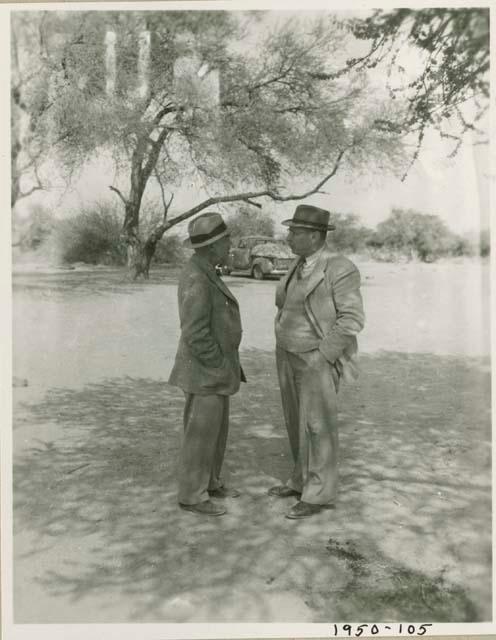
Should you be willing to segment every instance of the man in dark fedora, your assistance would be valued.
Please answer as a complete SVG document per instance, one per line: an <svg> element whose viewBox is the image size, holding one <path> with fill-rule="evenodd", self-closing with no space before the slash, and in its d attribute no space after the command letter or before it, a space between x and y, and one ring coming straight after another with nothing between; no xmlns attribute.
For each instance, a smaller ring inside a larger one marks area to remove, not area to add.
<svg viewBox="0 0 496 640"><path fill-rule="evenodd" d="M174 365L169 380L170 384L180 387L185 392L184 434L179 463L179 503L182 509L205 515L220 516L226 512L223 506L210 500L211 497L223 498L240 496L237 491L223 486L220 476L228 433L229 413L229 397L239 390L241 380L246 381L240 365L238 350L242 333L238 302L216 272L216 267L226 262L230 247L230 234L220 214L209 211L197 217L188 224L189 242L195 251L181 273L178 288L178 300L181 329L181 335Z"/></svg>
<svg viewBox="0 0 496 640"><path fill-rule="evenodd" d="M294 465L292 473L286 484L273 487L268 491L270 495L282 498L294 496L299 499L286 516L292 519L308 517L334 506L337 492L338 470L337 394L340 378L356 377L355 355L357 351L357 335L364 326L364 314L360 288L360 274L355 265L344 256L333 254L326 244L327 231L336 228L329 224L330 215L328 211L309 205L298 205L292 218L281 223L289 227L288 244L298 258L278 285L276 296L277 313L275 322L277 366L284 414Z"/></svg>

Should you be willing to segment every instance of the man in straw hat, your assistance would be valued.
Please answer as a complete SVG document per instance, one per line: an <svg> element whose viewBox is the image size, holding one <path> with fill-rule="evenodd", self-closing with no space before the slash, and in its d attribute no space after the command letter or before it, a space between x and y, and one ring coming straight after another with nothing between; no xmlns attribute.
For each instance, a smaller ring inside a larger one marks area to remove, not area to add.
<svg viewBox="0 0 496 640"><path fill-rule="evenodd" d="M286 484L272 487L268 494L282 498L294 496L299 500L287 514L287 518L296 519L311 516L335 505L338 480L337 390L340 378L356 377L354 358L357 351L357 335L364 326L364 315L360 287L360 274L354 264L345 257L331 253L326 243L327 232L335 227L329 224L330 212L310 205L298 205L292 219L282 222L289 227L288 244L299 258L278 285L276 296L277 313L275 325L276 339L276 359L284 413L294 465L291 476Z"/></svg>
<svg viewBox="0 0 496 640"><path fill-rule="evenodd" d="M237 497L239 493L223 486L220 475L228 433L229 409L229 396L237 392L244 377L240 364L238 350L242 334L238 302L216 272L216 266L225 263L230 249L230 233L219 213L207 212L193 219L188 226L189 242L195 252L184 268L179 279L178 294L181 335L174 366L168 382L183 389L186 400L184 414L184 436L179 462L179 503L182 509L205 515L219 516L227 512L222 505L211 501L210 497L220 498Z"/></svg>

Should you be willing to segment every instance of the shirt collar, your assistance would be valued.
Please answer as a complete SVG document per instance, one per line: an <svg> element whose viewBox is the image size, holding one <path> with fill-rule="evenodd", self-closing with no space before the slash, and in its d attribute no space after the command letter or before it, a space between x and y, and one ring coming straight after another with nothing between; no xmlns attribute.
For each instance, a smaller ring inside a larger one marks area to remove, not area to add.
<svg viewBox="0 0 496 640"><path fill-rule="evenodd" d="M321 248L314 253L309 256L306 257L305 262L305 268L309 268L307 269L313 268L316 264L321 254L324 249L325 245L324 244Z"/></svg>
<svg viewBox="0 0 496 640"><path fill-rule="evenodd" d="M197 253L196 253L194 254L193 255L193 259L198 263L207 271L217 276L217 272L215 268L206 258L201 255Z"/></svg>

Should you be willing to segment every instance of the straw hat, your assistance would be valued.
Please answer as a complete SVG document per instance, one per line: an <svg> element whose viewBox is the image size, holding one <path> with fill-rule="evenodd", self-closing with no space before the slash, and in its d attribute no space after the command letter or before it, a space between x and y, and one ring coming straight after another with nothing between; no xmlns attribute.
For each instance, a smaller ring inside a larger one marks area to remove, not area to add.
<svg viewBox="0 0 496 640"><path fill-rule="evenodd" d="M194 248L202 247L213 243L223 237L230 234L230 232L220 214L216 212L207 212L198 216L191 221L188 226L189 239L185 243Z"/></svg>

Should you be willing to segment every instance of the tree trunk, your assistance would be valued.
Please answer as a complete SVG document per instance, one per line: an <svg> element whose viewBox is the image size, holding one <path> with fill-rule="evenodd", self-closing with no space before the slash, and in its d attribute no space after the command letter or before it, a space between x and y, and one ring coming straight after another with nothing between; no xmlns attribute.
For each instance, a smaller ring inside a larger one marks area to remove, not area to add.
<svg viewBox="0 0 496 640"><path fill-rule="evenodd" d="M143 244L139 235L139 218L140 198L128 201L125 206L125 219L123 227L123 239L127 246L127 265L130 275L134 280L143 274Z"/></svg>
<svg viewBox="0 0 496 640"><path fill-rule="evenodd" d="M133 280L136 280L140 275L144 275L143 260L143 251L142 244L138 238L132 241L127 240L127 266L130 274Z"/></svg>
<svg viewBox="0 0 496 640"><path fill-rule="evenodd" d="M147 280L149 277L149 271L150 265L156 250L157 244L164 234L166 230L170 225L161 224L148 237L145 242L141 242L128 249L128 267L130 267L133 274L133 279L135 279L141 275ZM129 259L131 259L131 264L129 263Z"/></svg>
<svg viewBox="0 0 496 640"><path fill-rule="evenodd" d="M131 186L129 199L125 201L125 216L122 233L127 246L127 265L130 273L133 279L137 279L143 272L143 249L142 242L139 235L139 220L141 203L144 190L146 183L143 179L142 160L143 162L143 147L141 141L133 154L131 172Z"/></svg>
<svg viewBox="0 0 496 640"><path fill-rule="evenodd" d="M16 203L19 198L20 192L20 182L18 174L17 176L16 168L13 163L12 167L11 180L11 209L15 208Z"/></svg>
<svg viewBox="0 0 496 640"><path fill-rule="evenodd" d="M138 224L124 226L123 234L124 240L127 246L127 266L132 279L135 280L141 276L148 280L150 265L156 250L157 244L164 234L167 229L171 226L163 223L155 228L144 242L140 237Z"/></svg>
<svg viewBox="0 0 496 640"><path fill-rule="evenodd" d="M133 152L131 162L131 184L129 200L125 200L125 218L123 228L123 234L128 247L127 255L128 261L128 266L134 280L142 275L147 279L150 264L158 241L162 236L167 226L162 224L163 229L160 235L156 235L157 229L153 232L146 242L142 242L139 235L139 220L141 203L144 191L149 178L155 168L162 146L170 131L167 127L163 127L157 139L152 141L147 133L140 137ZM159 115L158 123L162 117L170 109L166 108Z"/></svg>
<svg viewBox="0 0 496 640"><path fill-rule="evenodd" d="M151 262L155 253L157 244L163 234L163 231L157 236L156 229L144 242L137 238L130 241L126 239L127 245L127 265L131 275L134 280L141 276L148 280L149 276L149 270Z"/></svg>
<svg viewBox="0 0 496 640"><path fill-rule="evenodd" d="M20 176L18 170L18 157L21 151L22 147L19 137L19 126L16 120L12 119L11 133L12 137L11 150L11 209L13 209L20 195Z"/></svg>

